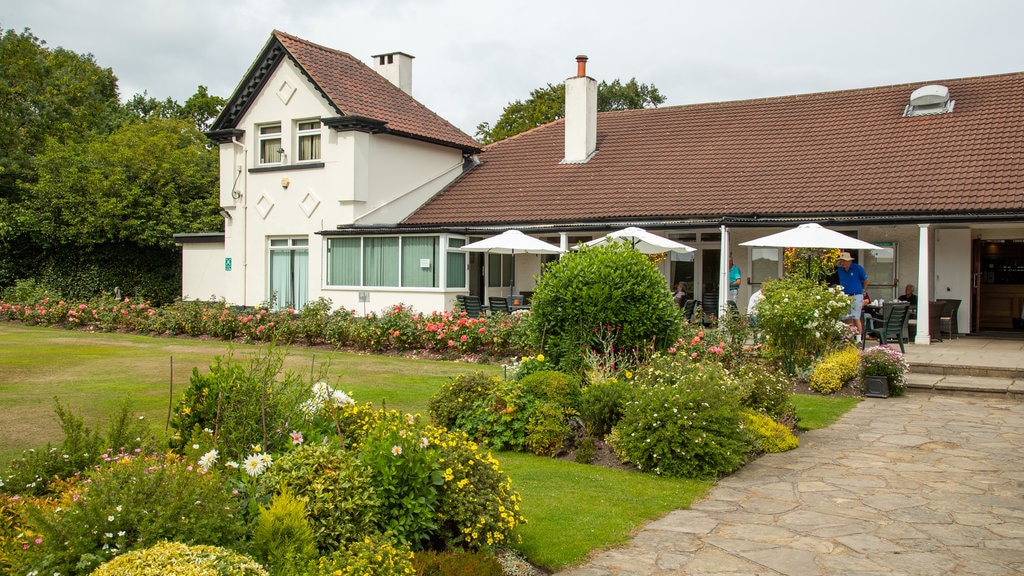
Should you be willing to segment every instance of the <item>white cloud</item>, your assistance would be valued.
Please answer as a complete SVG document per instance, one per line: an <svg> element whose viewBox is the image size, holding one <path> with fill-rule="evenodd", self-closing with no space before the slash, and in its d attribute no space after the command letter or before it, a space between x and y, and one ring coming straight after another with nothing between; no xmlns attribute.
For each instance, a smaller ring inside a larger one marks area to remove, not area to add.
<svg viewBox="0 0 1024 576"><path fill-rule="evenodd" d="M371 54L399 50L414 55L413 95L472 136L478 123L496 120L503 106L548 83L557 83L575 73L575 54L589 55L588 73L599 80L630 79L655 84L668 99L667 105L771 96L1022 71L1023 37L1016 28L1024 18L1024 2L987 0L971 3L937 0L928 3L870 0L852 4L801 0L694 2L659 0L631 4L604 0L477 2L392 0L388 2L342 0L282 2L230 0L111 0L96 2L50 0L43 2L11 2L0 19L3 29L30 29L50 46L93 54L100 65L115 70L123 98L144 91L157 98L171 97L183 103L202 84L219 96L229 96L275 28L351 54L368 62Z"/></svg>

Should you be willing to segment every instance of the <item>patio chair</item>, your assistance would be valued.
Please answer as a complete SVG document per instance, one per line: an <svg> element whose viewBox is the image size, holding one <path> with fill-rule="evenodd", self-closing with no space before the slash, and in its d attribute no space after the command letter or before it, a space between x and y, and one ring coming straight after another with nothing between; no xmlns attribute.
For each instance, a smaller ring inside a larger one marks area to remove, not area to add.
<svg viewBox="0 0 1024 576"><path fill-rule="evenodd" d="M682 316L685 321L693 321L699 309L699 305L698 301L693 299L689 299L684 302Z"/></svg>
<svg viewBox="0 0 1024 576"><path fill-rule="evenodd" d="M701 304L703 324L707 326L713 324L718 314L718 295L717 291L706 291L703 295Z"/></svg>
<svg viewBox="0 0 1024 576"><path fill-rule="evenodd" d="M899 345L901 352L905 353L905 337L910 307L909 303L904 302L888 303L883 304L882 319L870 315L865 317L864 336L861 340L863 350L866 345L867 335L873 335L877 336L881 344L886 344L890 338L895 338Z"/></svg>
<svg viewBox="0 0 1024 576"><path fill-rule="evenodd" d="M944 303L939 319L939 324L940 334L946 334L948 338L952 339L959 334L957 317L959 308L961 303L960 299L940 299L936 301Z"/></svg>
<svg viewBox="0 0 1024 576"><path fill-rule="evenodd" d="M511 314L512 310L508 298L502 297L489 297L488 300L490 312L501 312L507 314Z"/></svg>
<svg viewBox="0 0 1024 576"><path fill-rule="evenodd" d="M469 318L479 318L483 310L483 307L479 297L474 295L467 295L463 296L456 296L462 306L462 310L465 311Z"/></svg>

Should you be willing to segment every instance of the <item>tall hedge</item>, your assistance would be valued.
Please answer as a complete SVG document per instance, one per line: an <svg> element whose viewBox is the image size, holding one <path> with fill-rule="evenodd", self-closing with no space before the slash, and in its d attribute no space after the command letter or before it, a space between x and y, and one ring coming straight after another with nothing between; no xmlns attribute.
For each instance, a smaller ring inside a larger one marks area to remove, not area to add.
<svg viewBox="0 0 1024 576"><path fill-rule="evenodd" d="M531 300L531 336L535 344L564 371L577 373L585 369L587 349L598 355L614 351L616 365L623 366L646 357L653 351L662 351L677 338L680 326L678 312L665 279L648 257L624 243L613 243L592 247L583 246L546 265Z"/></svg>

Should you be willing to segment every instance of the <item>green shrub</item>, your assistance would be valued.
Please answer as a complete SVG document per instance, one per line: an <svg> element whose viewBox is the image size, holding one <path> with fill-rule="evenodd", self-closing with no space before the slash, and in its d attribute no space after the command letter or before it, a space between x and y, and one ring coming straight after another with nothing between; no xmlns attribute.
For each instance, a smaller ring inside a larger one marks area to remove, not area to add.
<svg viewBox="0 0 1024 576"><path fill-rule="evenodd" d="M752 438L742 425L740 414L741 392L722 367L716 364L696 364L677 356L657 356L635 373L631 398L624 407L623 415L609 439L618 455L642 470L670 476L703 479L712 479L731 472L742 464L753 447Z"/></svg>
<svg viewBox="0 0 1024 576"><path fill-rule="evenodd" d="M428 401L428 412L433 423L438 426L446 428L453 428L457 426L460 415L468 410L477 402L487 397L495 391L501 383L501 379L496 376L489 376L481 372L475 372L471 374L460 374L441 385L439 389Z"/></svg>
<svg viewBox="0 0 1024 576"><path fill-rule="evenodd" d="M577 448L574 459L577 463L586 464L592 463L595 455L596 447L596 442L593 436L587 436L582 440Z"/></svg>
<svg viewBox="0 0 1024 576"><path fill-rule="evenodd" d="M471 552L455 551L424 551L415 554L413 561L417 576L503 576L504 572L498 560L490 553L478 551Z"/></svg>
<svg viewBox="0 0 1024 576"><path fill-rule="evenodd" d="M540 456L552 456L563 446L570 437L572 430L567 420L567 413L564 407L554 402L540 402L531 412L526 428L525 448L531 453Z"/></svg>
<svg viewBox="0 0 1024 576"><path fill-rule="evenodd" d="M543 371L553 370L555 366L548 362L543 354L539 354L534 356L523 357L510 365L506 366L506 379L511 380L519 380L533 373Z"/></svg>
<svg viewBox="0 0 1024 576"><path fill-rule="evenodd" d="M267 572L252 559L227 549L203 545L191 546L176 542L163 542L144 549L130 552L106 562L92 572L92 576L268 576Z"/></svg>
<svg viewBox="0 0 1024 576"><path fill-rule="evenodd" d="M269 507L261 507L258 519L252 537L253 554L264 563L274 575L284 573L287 567L317 558L317 551L314 534L306 518L305 503L286 489L274 497Z"/></svg>
<svg viewBox="0 0 1024 576"><path fill-rule="evenodd" d="M397 542L410 545L414 549L423 549L436 532L436 505L438 498L438 486L444 482L443 473L436 450L427 436L427 432L414 416L400 417L393 411L390 417L383 420L359 443L358 458L369 469L372 487L380 503L375 520L377 532L390 534Z"/></svg>
<svg viewBox="0 0 1024 576"><path fill-rule="evenodd" d="M809 366L813 359L842 344L848 329L842 320L849 308L850 298L839 289L798 276L788 276L782 279L766 282L763 287L763 297L758 306L757 320L759 329L771 357L780 361L788 373L794 373Z"/></svg>
<svg viewBox="0 0 1024 576"><path fill-rule="evenodd" d="M564 373L552 370L536 371L517 380L518 384L526 395L564 407L571 407L578 404L580 393L580 387L577 379L571 377Z"/></svg>
<svg viewBox="0 0 1024 576"><path fill-rule="evenodd" d="M762 450L769 453L776 453L796 449L799 445L799 441L791 429L764 414L747 409L742 412L747 428L755 435Z"/></svg>
<svg viewBox="0 0 1024 576"><path fill-rule="evenodd" d="M346 544L334 553L311 564L305 573L311 576L329 575L334 576L415 576L416 572L413 566L413 554L407 545L397 545L383 537L367 537L361 540Z"/></svg>
<svg viewBox="0 0 1024 576"><path fill-rule="evenodd" d="M302 401L309 393L309 385L295 374L287 373L282 376L283 354L271 344L250 355L247 367L235 360L230 352L227 357L216 357L208 374L202 374L194 368L188 387L175 407L171 422L174 431L170 441L171 447L180 453L184 453L185 447L192 444L196 431L207 430L215 431L215 446L225 458L241 460L257 445L269 453L281 452L290 445L291 424L301 419L299 408Z"/></svg>
<svg viewBox="0 0 1024 576"><path fill-rule="evenodd" d="M338 549L345 543L357 540L363 535L373 533L380 502L371 482L371 471L359 461L354 453L342 450L330 444L308 444L276 459L273 466L258 479L257 498L262 500L269 499L271 495L287 490L305 502L307 518L314 533L317 546L321 553L329 553Z"/></svg>
<svg viewBox="0 0 1024 576"><path fill-rule="evenodd" d="M627 397L630 384L624 379L611 378L593 382L582 389L579 412L588 434L597 437L602 437L609 433L614 425L621 419L623 407Z"/></svg>
<svg viewBox="0 0 1024 576"><path fill-rule="evenodd" d="M731 373L739 384L742 392L741 405L745 407L768 415L774 419L779 419L795 417L796 412L791 399L792 383L789 376L769 366L751 363L745 363Z"/></svg>
<svg viewBox="0 0 1024 576"><path fill-rule="evenodd" d="M201 544L234 545L240 541L244 532L240 500L234 496L226 479L215 472L201 472L176 455L138 457L110 454L108 463L88 473L86 481L65 483L57 496L57 506L30 509L29 526L40 535L41 545L31 549L24 559L26 570L37 570L41 573L86 574L103 562L128 550L154 545L162 540Z"/></svg>
<svg viewBox="0 0 1024 576"><path fill-rule="evenodd" d="M832 394L841 389L845 383L857 376L860 359L857 349L851 345L844 349L827 354L815 367L809 381L809 388L824 394Z"/></svg>
<svg viewBox="0 0 1024 576"><path fill-rule="evenodd" d="M146 422L136 417L130 398L126 398L111 416L104 435L85 426L84 419L63 406L55 397L55 411L64 436L59 447L48 445L40 450L30 449L12 461L0 487L0 492L27 495L43 495L50 492L49 485L56 479L68 479L102 461L105 450L111 449L123 453L132 453L148 451L154 447L155 442L150 433Z"/></svg>
<svg viewBox="0 0 1024 576"><path fill-rule="evenodd" d="M651 349L663 350L676 339L679 326L679 313L662 275L646 256L621 242L597 247L584 247L546 265L531 300L530 329L534 345L543 348L543 352L562 370L571 374L582 374L584 366L584 352L587 347L600 348L597 331L604 326L616 327L615 348L621 351L620 356L646 357Z"/></svg>
<svg viewBox="0 0 1024 576"><path fill-rule="evenodd" d="M460 548L472 550L512 543L515 528L526 521L519 510L520 495L512 489L511 479L501 470L498 462L489 452L483 451L461 431L443 431L434 429L430 442L438 448L438 455L446 467L443 473L444 482L440 487L437 542L444 544L433 548Z"/></svg>

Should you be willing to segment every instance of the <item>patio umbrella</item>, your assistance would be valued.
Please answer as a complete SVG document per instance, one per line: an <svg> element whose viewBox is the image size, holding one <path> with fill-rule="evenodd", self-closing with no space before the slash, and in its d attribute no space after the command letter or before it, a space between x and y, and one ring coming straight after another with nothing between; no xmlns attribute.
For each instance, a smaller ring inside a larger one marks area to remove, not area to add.
<svg viewBox="0 0 1024 576"><path fill-rule="evenodd" d="M654 254L672 251L687 253L695 251L695 248L652 233L638 227L629 227L609 233L600 238L585 243L585 245L592 246L617 241L629 241L632 247L644 254Z"/></svg>
<svg viewBox="0 0 1024 576"><path fill-rule="evenodd" d="M816 223L807 223L792 229L756 239L740 243L744 246L792 248L859 249L877 250L879 247L869 243L823 227Z"/></svg>
<svg viewBox="0 0 1024 576"><path fill-rule="evenodd" d="M785 231L760 238L740 243L744 246L790 248L854 249L861 249L876 250L880 247L826 228L816 223L807 223ZM811 258L808 254L808 272L810 272L811 264Z"/></svg>
<svg viewBox="0 0 1024 576"><path fill-rule="evenodd" d="M513 229L489 238L467 244L461 247L462 251L502 254L509 254L513 256L512 267L512 281L509 294L514 294L515 270L515 254L559 254L563 252L561 248L525 234L518 230Z"/></svg>

